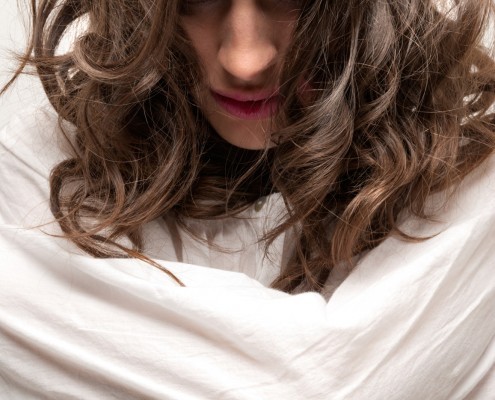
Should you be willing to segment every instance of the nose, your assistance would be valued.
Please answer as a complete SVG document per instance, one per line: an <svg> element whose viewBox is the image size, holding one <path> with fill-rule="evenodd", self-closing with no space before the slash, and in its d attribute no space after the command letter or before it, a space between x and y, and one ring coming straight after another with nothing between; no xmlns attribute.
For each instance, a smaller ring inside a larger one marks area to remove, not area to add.
<svg viewBox="0 0 495 400"><path fill-rule="evenodd" d="M224 71L241 84L256 85L262 83L273 70L276 65L278 56L278 49L273 37L272 24L252 0L242 2L234 2L225 21L222 38L218 53L218 59Z"/></svg>

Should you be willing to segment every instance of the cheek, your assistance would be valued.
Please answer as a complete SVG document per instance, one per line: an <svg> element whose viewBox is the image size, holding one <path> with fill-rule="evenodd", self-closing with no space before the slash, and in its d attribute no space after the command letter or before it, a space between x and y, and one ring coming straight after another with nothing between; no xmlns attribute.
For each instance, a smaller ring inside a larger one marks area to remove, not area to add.
<svg viewBox="0 0 495 400"><path fill-rule="evenodd" d="M207 49L209 47L207 39L205 39L209 37L207 30L196 27L196 28L185 29L186 33L191 45L197 56L203 59L208 52Z"/></svg>
<svg viewBox="0 0 495 400"><path fill-rule="evenodd" d="M202 62L213 58L214 57L216 45L219 35L215 19L204 17L206 18L199 18L195 16L193 17L181 17L181 25L192 47Z"/></svg>
<svg viewBox="0 0 495 400"><path fill-rule="evenodd" d="M206 85L211 81L214 76L217 69L216 54L216 47L211 35L209 35L207 30L203 30L196 29L190 34L188 33L189 40L196 57L196 61L199 65L201 73L201 84Z"/></svg>

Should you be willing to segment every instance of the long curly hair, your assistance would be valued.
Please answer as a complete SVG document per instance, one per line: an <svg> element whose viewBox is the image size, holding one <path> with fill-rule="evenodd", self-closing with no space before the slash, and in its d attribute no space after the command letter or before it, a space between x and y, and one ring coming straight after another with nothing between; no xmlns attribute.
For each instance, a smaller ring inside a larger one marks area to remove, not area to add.
<svg viewBox="0 0 495 400"><path fill-rule="evenodd" d="M335 264L352 261L366 250L374 248L392 233L413 240L397 229L399 214L406 213L429 219L424 206L429 195L454 186L493 151L495 145L493 104L495 89L495 69L489 48L482 42L495 8L491 0L444 0L395 0L301 1L301 12L282 75L281 91L285 100L280 117L284 127L273 133L277 147L244 155L242 167L226 168L226 160L211 154L218 141L191 93L201 86L201 69L191 44L180 26L181 0L31 0L33 29L31 41L18 73L28 65L35 65L49 99L61 118L71 122L76 130L72 156L55 167L51 175L51 209L66 236L85 251L97 257L143 257L142 227L153 219L171 216L179 223L186 218L210 219L236 215L263 195L279 191L287 206L287 216L264 238L268 244L289 228L297 232L293 254L271 286L289 292L296 290L321 290ZM60 42L69 28L84 19L84 27L67 52L60 53ZM297 92L302 78L310 83L311 101L302 101Z"/></svg>

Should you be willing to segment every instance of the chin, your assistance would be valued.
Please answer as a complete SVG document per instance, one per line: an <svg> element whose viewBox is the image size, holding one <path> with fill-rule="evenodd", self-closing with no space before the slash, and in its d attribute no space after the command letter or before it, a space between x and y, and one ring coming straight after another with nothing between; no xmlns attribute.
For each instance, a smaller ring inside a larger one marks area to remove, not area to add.
<svg viewBox="0 0 495 400"><path fill-rule="evenodd" d="M232 120L227 123L218 124L218 121L210 121L211 125L216 131L220 137L229 143L237 147L249 150L261 150L272 146L272 142L270 140L271 124L271 120L252 121Z"/></svg>

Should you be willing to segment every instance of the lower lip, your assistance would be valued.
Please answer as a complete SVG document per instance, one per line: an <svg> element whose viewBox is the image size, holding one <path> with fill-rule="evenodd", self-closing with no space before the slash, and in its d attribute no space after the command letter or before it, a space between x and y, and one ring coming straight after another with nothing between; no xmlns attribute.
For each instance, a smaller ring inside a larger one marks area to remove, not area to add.
<svg viewBox="0 0 495 400"><path fill-rule="evenodd" d="M266 99L255 101L240 101L227 97L221 95L212 91L212 95L218 105L231 115L237 118L247 120L255 120L269 118L278 110L280 102L279 96L274 96Z"/></svg>

